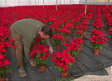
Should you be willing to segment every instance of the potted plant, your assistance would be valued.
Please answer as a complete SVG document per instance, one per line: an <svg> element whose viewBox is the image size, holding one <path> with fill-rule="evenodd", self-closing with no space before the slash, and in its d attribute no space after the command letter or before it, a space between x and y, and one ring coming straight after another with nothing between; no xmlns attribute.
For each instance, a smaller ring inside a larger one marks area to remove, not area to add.
<svg viewBox="0 0 112 81"><path fill-rule="evenodd" d="M66 28L73 32L74 31L74 27L75 27L71 22L67 22L66 24L61 27Z"/></svg>
<svg viewBox="0 0 112 81"><path fill-rule="evenodd" d="M79 53L80 49L80 44L77 43L72 40L71 39L71 43L64 43L62 44L66 46L66 48L65 48L68 53L71 54L72 58L73 56L74 62L75 60L75 56Z"/></svg>
<svg viewBox="0 0 112 81"><path fill-rule="evenodd" d="M77 33L76 34L78 38L83 38L84 34L83 31L79 30L75 32Z"/></svg>
<svg viewBox="0 0 112 81"><path fill-rule="evenodd" d="M9 61L9 60L6 59L6 55L4 55L0 54L0 81L6 81L5 78L5 72L11 73L12 71L12 69L7 66L11 64Z"/></svg>
<svg viewBox="0 0 112 81"><path fill-rule="evenodd" d="M91 34L91 37L89 37L91 42L90 41L90 45L94 48L94 54L98 55L100 50L102 47L102 45L106 43L107 39L108 38L103 37L106 35L98 30L94 29L93 30Z"/></svg>
<svg viewBox="0 0 112 81"><path fill-rule="evenodd" d="M76 37L72 39L75 43L82 45L80 46L82 47L84 40L85 39L81 38Z"/></svg>
<svg viewBox="0 0 112 81"><path fill-rule="evenodd" d="M55 35L57 34L53 35L54 41L54 42L56 45L57 50L61 49L61 44L64 38L62 35Z"/></svg>
<svg viewBox="0 0 112 81"><path fill-rule="evenodd" d="M59 29L58 28L59 24L58 26L58 23L53 23L53 24L49 26L52 28L53 34L57 34Z"/></svg>
<svg viewBox="0 0 112 81"><path fill-rule="evenodd" d="M74 60L70 54L66 52L65 48L62 52L55 52L53 55L52 61L53 61L55 65L55 69L56 67L61 73L62 78L63 77L67 77L68 75L68 70L72 64Z"/></svg>
<svg viewBox="0 0 112 81"><path fill-rule="evenodd" d="M68 37L71 32L68 28L61 28L59 31L64 38L66 41ZM64 40L64 42L65 42L65 41Z"/></svg>
<svg viewBox="0 0 112 81"><path fill-rule="evenodd" d="M111 37L111 42L112 40L112 27L110 27L108 33L109 33Z"/></svg>
<svg viewBox="0 0 112 81"><path fill-rule="evenodd" d="M94 20L93 27L98 30L103 30L103 25L104 27L103 21L99 18L96 17Z"/></svg>
<svg viewBox="0 0 112 81"><path fill-rule="evenodd" d="M87 31L87 27L89 26L85 25L84 26L81 22L81 24L79 24L76 26L77 32L78 33L84 33L81 35L85 35ZM84 21L83 22L84 24Z"/></svg>
<svg viewBox="0 0 112 81"><path fill-rule="evenodd" d="M46 65L48 62L49 55L48 50L46 47L47 46L41 45L36 45L32 48L34 49L30 52L31 61L34 62L35 66L38 64L39 64L39 68L41 72L45 71L46 69Z"/></svg>

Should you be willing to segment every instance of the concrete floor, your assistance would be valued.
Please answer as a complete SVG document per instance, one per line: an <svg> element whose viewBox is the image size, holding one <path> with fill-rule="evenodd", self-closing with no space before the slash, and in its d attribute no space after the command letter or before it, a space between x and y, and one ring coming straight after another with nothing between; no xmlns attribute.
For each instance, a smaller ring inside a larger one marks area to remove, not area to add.
<svg viewBox="0 0 112 81"><path fill-rule="evenodd" d="M98 76L100 75L85 75L81 77L74 80L72 81L112 81L112 66L110 67L105 68L108 73L108 75Z"/></svg>

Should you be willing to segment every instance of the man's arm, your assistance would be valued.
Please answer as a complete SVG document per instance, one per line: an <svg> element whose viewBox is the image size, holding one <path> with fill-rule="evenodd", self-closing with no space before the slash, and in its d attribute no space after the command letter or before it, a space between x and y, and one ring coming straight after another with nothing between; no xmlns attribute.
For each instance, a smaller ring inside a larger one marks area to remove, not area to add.
<svg viewBox="0 0 112 81"><path fill-rule="evenodd" d="M46 45L50 47L52 47L51 43L49 39L49 38L45 39L44 40Z"/></svg>
<svg viewBox="0 0 112 81"><path fill-rule="evenodd" d="M53 53L53 48L49 39L47 38L48 39L44 39L45 41L45 43L48 47L49 45L49 53L53 54L51 53Z"/></svg>

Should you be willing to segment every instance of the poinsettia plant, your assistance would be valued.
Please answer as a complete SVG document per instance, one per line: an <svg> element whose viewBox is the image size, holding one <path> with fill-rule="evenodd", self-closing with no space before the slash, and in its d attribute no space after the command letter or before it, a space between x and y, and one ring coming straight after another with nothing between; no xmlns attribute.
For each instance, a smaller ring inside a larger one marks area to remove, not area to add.
<svg viewBox="0 0 112 81"><path fill-rule="evenodd" d="M60 32L63 37L64 35L64 38L67 38L71 32L69 29L65 28L61 28L60 30L59 28L59 32Z"/></svg>
<svg viewBox="0 0 112 81"><path fill-rule="evenodd" d="M51 27L54 34L58 33L59 28L57 27L59 27L59 23L55 22L51 25L49 26Z"/></svg>
<svg viewBox="0 0 112 81"><path fill-rule="evenodd" d="M57 45L61 45L62 42L64 38L62 35L55 35L57 34L53 35L55 45L56 44Z"/></svg>
<svg viewBox="0 0 112 81"><path fill-rule="evenodd" d="M70 30L70 31L74 31L73 30L75 26L70 22L67 22L66 24L61 27L66 28Z"/></svg>
<svg viewBox="0 0 112 81"><path fill-rule="evenodd" d="M62 52L55 52L53 55L53 57L51 61L53 61L55 65L55 69L56 68L60 71L67 71L70 67L72 64L74 60L70 54L66 52L65 48Z"/></svg>
<svg viewBox="0 0 112 81"><path fill-rule="evenodd" d="M35 39L37 39L36 42L38 44L44 44L45 43L44 39L39 36Z"/></svg>
<svg viewBox="0 0 112 81"><path fill-rule="evenodd" d="M93 27L98 30L105 30L103 28L104 24L102 20L101 19L96 17L94 20Z"/></svg>
<svg viewBox="0 0 112 81"><path fill-rule="evenodd" d="M71 54L71 56L75 57L80 50L81 45L76 42L73 41L75 40L71 40L70 43L64 43L62 44L66 46L65 50L66 49L69 54Z"/></svg>
<svg viewBox="0 0 112 81"><path fill-rule="evenodd" d="M12 71L12 69L7 66L11 64L9 60L6 59L6 56L8 55L2 55L0 52L0 78L4 76L5 74L5 72L11 73Z"/></svg>
<svg viewBox="0 0 112 81"><path fill-rule="evenodd" d="M105 21L109 21L105 24L107 24L107 29L111 28L112 26L112 18L111 17L107 17L109 18Z"/></svg>
<svg viewBox="0 0 112 81"><path fill-rule="evenodd" d="M80 44L82 47L84 40L83 38L74 37L76 38L72 39L75 43Z"/></svg>
<svg viewBox="0 0 112 81"><path fill-rule="evenodd" d="M76 34L78 38L82 38L84 35L83 31L79 30L75 32L77 33Z"/></svg>
<svg viewBox="0 0 112 81"><path fill-rule="evenodd" d="M94 49L101 49L103 44L105 44L107 40L108 39L104 37L105 35L105 34L98 30L94 29L93 30L91 34L91 37L89 37L91 41L90 44Z"/></svg>
<svg viewBox="0 0 112 81"><path fill-rule="evenodd" d="M112 39L112 27L110 27L108 32L111 36Z"/></svg>
<svg viewBox="0 0 112 81"><path fill-rule="evenodd" d="M78 36L80 31L81 34L82 32L83 34L84 35L85 35L87 30L87 28L88 26L82 24L78 24L76 27L77 30L81 30L79 31L77 31Z"/></svg>
<svg viewBox="0 0 112 81"><path fill-rule="evenodd" d="M34 65L38 65L36 64L42 65L46 65L48 62L49 55L47 47L44 45L40 45L38 44L34 46L33 49L30 53L31 61L34 62Z"/></svg>

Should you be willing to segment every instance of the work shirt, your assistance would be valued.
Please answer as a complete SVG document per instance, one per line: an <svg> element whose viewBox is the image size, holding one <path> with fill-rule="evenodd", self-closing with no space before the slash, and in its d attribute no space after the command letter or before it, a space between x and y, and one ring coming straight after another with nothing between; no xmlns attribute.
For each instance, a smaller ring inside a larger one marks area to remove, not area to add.
<svg viewBox="0 0 112 81"><path fill-rule="evenodd" d="M39 29L43 26L45 26L43 23L37 20L33 19L23 19L15 22L11 25L11 29L12 29L23 37L24 41L24 51L26 56L29 61L30 59L30 55L29 57L30 49L31 45L34 40L38 35L39 37L38 31L39 33ZM48 46L51 46L51 44L48 38L47 39L43 39L45 40L45 44Z"/></svg>

